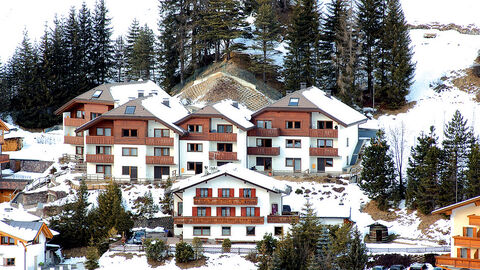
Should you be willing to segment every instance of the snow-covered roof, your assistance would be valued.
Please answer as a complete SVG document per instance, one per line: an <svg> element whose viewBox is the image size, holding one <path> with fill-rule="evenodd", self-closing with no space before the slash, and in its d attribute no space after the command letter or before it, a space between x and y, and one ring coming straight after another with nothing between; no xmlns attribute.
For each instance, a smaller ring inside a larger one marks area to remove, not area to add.
<svg viewBox="0 0 480 270"><path fill-rule="evenodd" d="M166 97L161 95L155 95L142 100L142 105L150 112L156 117L162 120L167 123L171 126L181 131L182 129L174 124L177 121L187 116L188 112L181 102L178 97L170 97L168 94ZM168 101L168 106L166 105L166 101Z"/></svg>
<svg viewBox="0 0 480 270"><path fill-rule="evenodd" d="M170 98L170 95L164 91L156 84L149 80L145 81L140 81L132 83L128 83L110 84L109 90L116 104L120 105L125 103L132 98L138 98L138 91L143 91L144 97L154 93L158 96L164 98Z"/></svg>
<svg viewBox="0 0 480 270"><path fill-rule="evenodd" d="M447 215L451 214L451 211L457 208L471 204L473 204L473 203L477 206L480 202L480 196L478 196L460 202L443 207L432 211L432 214L442 214L442 213Z"/></svg>
<svg viewBox="0 0 480 270"><path fill-rule="evenodd" d="M42 219L39 217L29 213L25 210L23 208L21 205L17 208L12 206L7 202L3 202L5 203L0 203L0 220L7 221L5 220L26 221L39 221Z"/></svg>
<svg viewBox="0 0 480 270"><path fill-rule="evenodd" d="M53 234L43 222L21 221L0 221L0 231L5 233L18 239L20 239L26 242L34 240L40 232L42 230L47 238L52 238ZM59 233L54 232L57 234Z"/></svg>
<svg viewBox="0 0 480 270"><path fill-rule="evenodd" d="M231 100L223 100L213 105L213 109L214 108L220 113L229 119L246 129L252 128L255 125L249 121L252 115L252 111L242 104Z"/></svg>
<svg viewBox="0 0 480 270"><path fill-rule="evenodd" d="M193 176L175 183L172 185L171 190L172 192L176 192L190 187L223 175L229 175L242 180L250 183L257 186L279 193L284 193L289 194L291 191L291 187L287 185L282 181L279 181L265 175L243 167L240 164L229 163L218 167L218 170L212 173L205 173Z"/></svg>

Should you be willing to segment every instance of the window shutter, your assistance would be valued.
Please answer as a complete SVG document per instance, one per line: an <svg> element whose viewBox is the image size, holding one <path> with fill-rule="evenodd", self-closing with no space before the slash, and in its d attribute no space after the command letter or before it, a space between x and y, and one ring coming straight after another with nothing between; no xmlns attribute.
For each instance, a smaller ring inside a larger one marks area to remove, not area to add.
<svg viewBox="0 0 480 270"><path fill-rule="evenodd" d="M201 188L196 188L196 197L200 197L201 196L200 189Z"/></svg>
<svg viewBox="0 0 480 270"><path fill-rule="evenodd" d="M192 216L197 216L197 207L192 207Z"/></svg>
<svg viewBox="0 0 480 270"><path fill-rule="evenodd" d="M474 259L478 259L478 249L477 249L474 254Z"/></svg>
<svg viewBox="0 0 480 270"><path fill-rule="evenodd" d="M229 192L230 194L229 193L230 197L234 197L234 189L232 188L231 187Z"/></svg>
<svg viewBox="0 0 480 270"><path fill-rule="evenodd" d="M477 228L474 227L473 230L473 237L476 238L477 238Z"/></svg>
<svg viewBox="0 0 480 270"><path fill-rule="evenodd" d="M221 216L221 207L216 207L217 211L216 210L217 214L215 215L220 216Z"/></svg>
<svg viewBox="0 0 480 270"><path fill-rule="evenodd" d="M208 188L208 197L212 197L212 188Z"/></svg>
<svg viewBox="0 0 480 270"><path fill-rule="evenodd" d="M461 248L457 248L457 258L461 258Z"/></svg>
<svg viewBox="0 0 480 270"><path fill-rule="evenodd" d="M218 194L217 192L217 197L223 197L223 195L222 188L218 188L218 192L217 190Z"/></svg>
<svg viewBox="0 0 480 270"><path fill-rule="evenodd" d="M235 207L230 207L230 216L236 216L235 211Z"/></svg>
<svg viewBox="0 0 480 270"><path fill-rule="evenodd" d="M463 227L463 236L467 236L467 228L465 227Z"/></svg>
<svg viewBox="0 0 480 270"><path fill-rule="evenodd" d="M211 207L207 207L206 210L206 216L211 216Z"/></svg>
<svg viewBox="0 0 480 270"><path fill-rule="evenodd" d="M252 198L256 197L256 189L251 189L251 196Z"/></svg>
<svg viewBox="0 0 480 270"><path fill-rule="evenodd" d="M246 207L242 207L241 210L241 216L245 217L246 215Z"/></svg>
<svg viewBox="0 0 480 270"><path fill-rule="evenodd" d="M244 197L244 189L240 188L242 189L239 189L239 197Z"/></svg>
<svg viewBox="0 0 480 270"><path fill-rule="evenodd" d="M471 250L469 247L467 250L467 258L470 259L471 257Z"/></svg>
<svg viewBox="0 0 480 270"><path fill-rule="evenodd" d="M260 216L260 208L259 207L255 207L255 216Z"/></svg>

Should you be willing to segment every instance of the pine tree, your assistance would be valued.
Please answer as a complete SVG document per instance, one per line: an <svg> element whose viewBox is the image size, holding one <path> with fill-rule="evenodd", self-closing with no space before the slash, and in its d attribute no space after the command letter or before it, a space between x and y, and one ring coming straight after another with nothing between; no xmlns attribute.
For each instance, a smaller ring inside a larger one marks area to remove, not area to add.
<svg viewBox="0 0 480 270"><path fill-rule="evenodd" d="M160 11L161 19L159 22L159 29L160 35L158 38L159 48L158 55L160 83L167 92L178 82L178 76L177 72L179 60L178 50L176 48L176 29L175 8L174 1L162 1L160 5Z"/></svg>
<svg viewBox="0 0 480 270"><path fill-rule="evenodd" d="M468 162L466 174L466 199L478 196L480 195L480 146L478 139L473 142L471 146L471 150L468 156Z"/></svg>
<svg viewBox="0 0 480 270"><path fill-rule="evenodd" d="M99 84L105 83L110 77L110 72L113 65L113 46L111 38L112 32L112 28L110 24L111 20L108 16L108 11L104 0L99 0L96 2L93 19L93 31L92 40L93 42L91 58L93 63L93 73L94 83Z"/></svg>
<svg viewBox="0 0 480 270"><path fill-rule="evenodd" d="M94 81L94 62L92 61L93 53L93 28L92 15L85 2L83 2L78 17L78 29L79 49L80 61L80 76L83 80L85 89L78 89L77 95L82 93L91 88L95 86Z"/></svg>
<svg viewBox="0 0 480 270"><path fill-rule="evenodd" d="M100 256L99 255L98 249L94 246L92 238L89 245L87 248L86 260L84 264L86 269L91 270L93 270L99 268L99 264L98 261Z"/></svg>
<svg viewBox="0 0 480 270"><path fill-rule="evenodd" d="M365 269L368 261L368 252L366 246L362 241L361 236L362 236L357 227L355 227L349 235L348 246L344 256L340 259L341 263L341 269L356 270L361 270Z"/></svg>
<svg viewBox="0 0 480 270"><path fill-rule="evenodd" d="M139 79L137 78L148 79L153 79L154 55L155 57L154 46L154 35L152 30L146 25L140 29L137 39L136 38L130 53L127 54L128 61L129 67L128 73L130 78Z"/></svg>
<svg viewBox="0 0 480 270"><path fill-rule="evenodd" d="M114 50L113 61L114 59L114 68L116 71L117 77L116 75L115 81L117 82L121 82L125 80L125 71L127 62L126 51L126 46L124 42L123 36L119 36L115 41Z"/></svg>
<svg viewBox="0 0 480 270"><path fill-rule="evenodd" d="M393 160L389 152L389 146L386 141L382 130L379 130L376 137L370 140L370 145L365 150L362 163L363 167L361 175L361 182L360 187L368 193L369 198L377 201L381 210L386 210L390 205L390 201L396 192L395 177L396 178Z"/></svg>

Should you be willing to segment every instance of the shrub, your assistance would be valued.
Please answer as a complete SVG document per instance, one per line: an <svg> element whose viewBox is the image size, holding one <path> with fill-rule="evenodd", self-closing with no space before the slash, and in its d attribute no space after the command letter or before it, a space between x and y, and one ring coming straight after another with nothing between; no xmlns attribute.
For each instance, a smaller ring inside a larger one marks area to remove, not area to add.
<svg viewBox="0 0 480 270"><path fill-rule="evenodd" d="M270 256L272 255L277 245L278 240L273 237L272 234L265 234L262 240L257 242L256 249L260 252Z"/></svg>
<svg viewBox="0 0 480 270"><path fill-rule="evenodd" d="M168 256L168 247L165 243L164 241L156 239L155 240L149 239L145 239L143 244L146 253L147 259L157 261L164 261Z"/></svg>
<svg viewBox="0 0 480 270"><path fill-rule="evenodd" d="M194 237L192 243L192 247L194 251L194 259L197 260L203 257L203 244L201 239L197 237Z"/></svg>
<svg viewBox="0 0 480 270"><path fill-rule="evenodd" d="M231 240L228 238L227 238L223 240L222 245L222 251L225 252L230 252L232 243L231 244Z"/></svg>
<svg viewBox="0 0 480 270"><path fill-rule="evenodd" d="M258 262L257 257L257 253L254 251L249 252L246 256L245 259L254 263L257 263Z"/></svg>
<svg viewBox="0 0 480 270"><path fill-rule="evenodd" d="M181 263L182 263L194 260L194 251L191 245L183 241L176 244L176 253L175 251L176 262Z"/></svg>
<svg viewBox="0 0 480 270"><path fill-rule="evenodd" d="M297 194L303 194L303 190L298 188L297 188L295 192Z"/></svg>
<svg viewBox="0 0 480 270"><path fill-rule="evenodd" d="M86 261L85 264L84 263L86 269L91 270L97 269L99 266L98 259L99 261L99 254L97 248L92 245L92 241L91 243L91 246L87 247Z"/></svg>

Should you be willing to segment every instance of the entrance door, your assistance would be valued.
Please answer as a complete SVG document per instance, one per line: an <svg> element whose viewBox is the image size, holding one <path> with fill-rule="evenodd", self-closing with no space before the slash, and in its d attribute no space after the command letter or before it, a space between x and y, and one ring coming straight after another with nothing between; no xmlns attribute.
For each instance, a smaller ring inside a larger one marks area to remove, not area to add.
<svg viewBox="0 0 480 270"><path fill-rule="evenodd" d="M272 215L276 215L278 211L278 204L272 204Z"/></svg>
<svg viewBox="0 0 480 270"><path fill-rule="evenodd" d="M195 165L195 174L201 174L203 171L203 166L202 162L196 162Z"/></svg>
<svg viewBox="0 0 480 270"><path fill-rule="evenodd" d="M130 180L134 181L138 180L138 170L136 166L132 166L131 168L130 166Z"/></svg>
<svg viewBox="0 0 480 270"><path fill-rule="evenodd" d="M301 172L301 159L294 159L294 172Z"/></svg>
<svg viewBox="0 0 480 270"><path fill-rule="evenodd" d="M265 157L264 160L264 171L271 171L272 169L272 158L270 157Z"/></svg>
<svg viewBox="0 0 480 270"><path fill-rule="evenodd" d="M382 230L376 230L376 242L382 242Z"/></svg>
<svg viewBox="0 0 480 270"><path fill-rule="evenodd" d="M154 179L162 179L164 175L168 177L170 174L170 167L168 166L154 166Z"/></svg>
<svg viewBox="0 0 480 270"><path fill-rule="evenodd" d="M320 172L325 172L325 158L317 158L317 171Z"/></svg>

